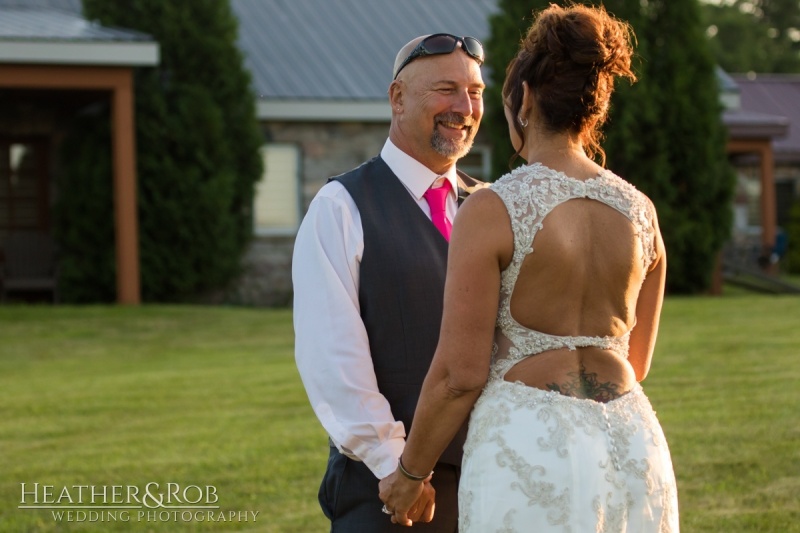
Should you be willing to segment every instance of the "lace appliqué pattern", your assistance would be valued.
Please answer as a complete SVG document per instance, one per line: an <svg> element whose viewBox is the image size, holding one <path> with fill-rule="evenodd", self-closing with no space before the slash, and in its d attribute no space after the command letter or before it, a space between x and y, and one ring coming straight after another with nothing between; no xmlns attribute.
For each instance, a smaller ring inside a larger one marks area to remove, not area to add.
<svg viewBox="0 0 800 533"><path fill-rule="evenodd" d="M543 452L554 452L560 459L568 456L569 442L577 430L591 436L605 432L610 451L608 458L596 465L606 472L605 479L621 489L625 484L622 475L630 475L645 481L648 495L654 491L654 483L649 477L650 467L647 457L637 459L630 457L631 439L639 427L654 435L652 444L657 447L666 447L666 442L659 438L656 423L646 405L636 400L643 392L638 384L630 393L612 402L602 403L566 397L554 391L545 391L520 384L499 381L488 384L481 397L495 397L503 401L494 403L493 412L497 412L498 405L508 410L508 403L517 409L536 410L536 419L548 429L549 438L540 438L535 442ZM477 428L476 433L487 433L491 427L500 429L510 419L507 413L504 417L498 417L496 423ZM499 431L492 437L484 434L478 440L498 439ZM632 424L634 417L638 418L637 424Z"/></svg>
<svg viewBox="0 0 800 533"><path fill-rule="evenodd" d="M504 477L509 485L509 490L524 494L526 505L541 507L552 530L572 533L570 511L575 508L570 488L558 473L558 464L561 459L572 465L571 453L576 453L575 438L579 432L589 437L608 452L587 467L598 473L585 472L589 478L599 475L614 492L596 495L585 512L594 514L599 532L631 531L626 528L631 510L636 505L630 491L632 487L640 487L641 497L656 499L663 510L658 531L662 532L677 531L677 509L673 502L677 501L671 467L665 478L662 471L652 468L650 459L640 447L633 448L636 434L642 432L650 436L649 447L663 450L658 454L668 454L667 445L653 412L640 386L618 399L608 403L567 397L553 391L546 391L500 380L493 380L488 383L474 409L465 451L465 463L470 460L485 461L492 452L498 468L509 471ZM529 463L521 453L521 449L507 442L508 432L518 431L520 419L514 419L515 413L528 413L529 427L520 431L529 431L532 423L539 428L536 438L530 440L525 448L535 447L540 461ZM462 531L471 531L473 493L463 492L460 513ZM516 531L512 526L514 513L512 509L505 514L502 532Z"/></svg>
<svg viewBox="0 0 800 533"><path fill-rule="evenodd" d="M596 520L597 522L596 531L600 533L624 531L628 518L628 510L633 506L634 502L631 494L628 491L625 495L625 501L615 505L613 502L613 496L610 492L606 496L604 505L600 496L595 497L593 504L593 508L596 514Z"/></svg>
<svg viewBox="0 0 800 533"><path fill-rule="evenodd" d="M490 411L476 411L476 413L480 412L483 414L471 417L469 425L469 430L470 438L468 443L465 443L464 450L464 457L470 456L475 448L479 446L488 439L495 429L510 424L510 419L509 415L510 411L509 406L501 405ZM485 397L481 396L476 405Z"/></svg>
<svg viewBox="0 0 800 533"><path fill-rule="evenodd" d="M559 489L556 484L547 480L545 467L541 465L532 465L528 463L512 448L508 446L503 438L499 434L494 437L501 451L497 455L497 462L499 467L507 467L518 476L518 480L511 484L511 489L521 491L527 498L528 506L538 505L548 510L546 515L549 525L566 525L569 517L569 510L571 501L569 488ZM507 522L506 527L510 526Z"/></svg>

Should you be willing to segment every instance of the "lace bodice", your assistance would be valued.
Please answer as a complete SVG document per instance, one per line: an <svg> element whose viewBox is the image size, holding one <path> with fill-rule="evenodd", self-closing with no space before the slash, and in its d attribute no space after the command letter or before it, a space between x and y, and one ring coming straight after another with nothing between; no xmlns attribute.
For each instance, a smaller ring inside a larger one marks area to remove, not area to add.
<svg viewBox="0 0 800 533"><path fill-rule="evenodd" d="M514 238L514 253L510 264L502 273L496 337L492 357L492 373L500 378L515 364L525 357L560 348L574 349L591 346L612 350L627 358L630 331L620 337L566 336L551 335L524 327L513 318L510 307L512 294L524 259L534 251L534 240L546 217L555 207L571 199L584 198L599 201L617 210L631 221L642 246L643 265L645 273L656 258L654 221L655 211L650 200L633 186L608 170L601 171L596 177L581 181L537 163L517 168L491 185L491 189L502 199L510 216Z"/></svg>

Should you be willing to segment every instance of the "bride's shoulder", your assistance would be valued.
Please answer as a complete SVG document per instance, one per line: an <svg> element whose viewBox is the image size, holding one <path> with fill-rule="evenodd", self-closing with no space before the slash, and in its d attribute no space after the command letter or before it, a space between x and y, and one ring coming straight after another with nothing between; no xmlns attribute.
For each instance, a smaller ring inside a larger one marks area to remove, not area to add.
<svg viewBox="0 0 800 533"><path fill-rule="evenodd" d="M456 219L460 221L460 226L470 228L470 231L474 232L478 230L493 229L499 220L504 220L504 215L508 210L504 196L492 187L486 187L478 189L467 197L459 208Z"/></svg>
<svg viewBox="0 0 800 533"><path fill-rule="evenodd" d="M651 200L644 192L637 188L634 184L610 170L605 169L600 173L607 181L613 184L618 188L625 192L629 195L648 204L652 204Z"/></svg>
<svg viewBox="0 0 800 533"><path fill-rule="evenodd" d="M533 181L545 177L541 170L544 167L535 164L531 165L523 165L515 168L509 172L503 175L491 184L491 188L496 190L506 188L514 188L525 184L529 184Z"/></svg>
<svg viewBox="0 0 800 533"><path fill-rule="evenodd" d="M629 181L621 177L608 169L604 169L602 175L606 181L620 191L621 196L626 199L628 205L632 208L644 214L645 218L652 219L656 217L656 209L654 204L647 194L646 194Z"/></svg>

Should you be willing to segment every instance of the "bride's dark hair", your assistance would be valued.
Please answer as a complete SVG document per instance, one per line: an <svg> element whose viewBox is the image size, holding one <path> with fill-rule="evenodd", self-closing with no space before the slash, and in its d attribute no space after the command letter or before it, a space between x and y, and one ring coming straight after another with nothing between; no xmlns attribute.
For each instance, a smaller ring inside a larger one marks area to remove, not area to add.
<svg viewBox="0 0 800 533"><path fill-rule="evenodd" d="M518 55L508 64L502 95L512 114L515 129L524 143L524 132L517 118L522 107L523 89L522 82L526 81L533 93L541 126L553 133L569 132L578 134L589 157L600 155L601 163L605 165L605 153L600 144L602 137L600 129L607 117L615 76L627 77L632 83L637 78L631 69L632 43L635 37L629 25L607 13L604 7L589 7L582 5L560 6L552 4L548 8L540 12L520 44ZM523 146L512 157L517 158Z"/></svg>

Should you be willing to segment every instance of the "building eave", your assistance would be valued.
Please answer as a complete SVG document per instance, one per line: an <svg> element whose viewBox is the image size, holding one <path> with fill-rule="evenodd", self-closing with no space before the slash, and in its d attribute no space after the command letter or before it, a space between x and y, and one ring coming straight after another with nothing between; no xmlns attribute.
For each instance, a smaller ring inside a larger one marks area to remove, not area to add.
<svg viewBox="0 0 800 533"><path fill-rule="evenodd" d="M0 63L27 64L45 64L99 66L120 66L143 67L158 65L160 60L160 49L157 42L99 42L95 41L89 42L46 40L2 39L0 43Z"/></svg>
<svg viewBox="0 0 800 533"><path fill-rule="evenodd" d="M388 100L373 101L337 100L303 100L281 99L257 99L256 104L256 111L258 119L264 121L313 122L369 122L388 123L391 119L391 109Z"/></svg>
<svg viewBox="0 0 800 533"><path fill-rule="evenodd" d="M787 135L788 127L783 125L745 125L736 124L728 126L728 133L731 138L738 139L773 139L785 137Z"/></svg>
<svg viewBox="0 0 800 533"><path fill-rule="evenodd" d="M737 110L733 111L730 110L723 113L723 123L727 127L730 138L752 138L771 139L785 137L789 131L789 118L781 116Z"/></svg>
<svg viewBox="0 0 800 533"><path fill-rule="evenodd" d="M796 150L781 150L776 148L774 152L775 162L780 165L796 165L800 164L800 151Z"/></svg>

